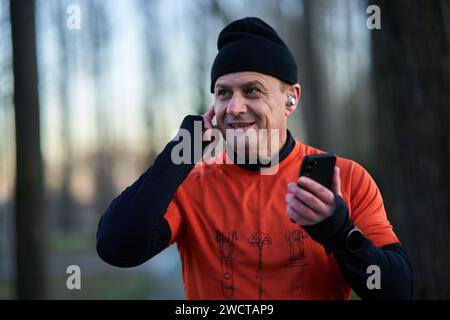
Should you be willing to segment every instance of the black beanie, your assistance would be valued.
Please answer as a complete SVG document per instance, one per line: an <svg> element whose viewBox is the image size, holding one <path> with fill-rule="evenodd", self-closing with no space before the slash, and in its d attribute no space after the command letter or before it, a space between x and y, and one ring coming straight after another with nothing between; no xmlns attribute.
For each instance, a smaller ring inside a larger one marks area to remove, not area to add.
<svg viewBox="0 0 450 320"><path fill-rule="evenodd" d="M217 46L219 51L214 61L211 72L211 93L214 93L214 86L217 78L225 74L244 71L255 71L273 76L289 84L294 84L298 82L297 75L297 66L294 58L286 45L273 28L259 18L253 17L247 17L232 22L221 31L218 38Z"/></svg>

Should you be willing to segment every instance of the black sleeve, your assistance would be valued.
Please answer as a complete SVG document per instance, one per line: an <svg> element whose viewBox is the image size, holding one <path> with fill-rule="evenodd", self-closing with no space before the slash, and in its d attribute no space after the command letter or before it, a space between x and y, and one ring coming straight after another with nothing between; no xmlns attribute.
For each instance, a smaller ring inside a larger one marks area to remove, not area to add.
<svg viewBox="0 0 450 320"><path fill-rule="evenodd" d="M186 116L180 128L186 130L190 133L191 142L187 145L191 147L190 163L174 164L171 158L172 150L179 142L175 139L168 143L164 149L156 158L152 166L135 182L114 199L101 218L98 226L96 247L98 254L105 262L118 267L132 267L143 263L164 249L170 241L171 231L167 221L163 217L177 189L200 159L202 153L193 149L198 145L193 141L197 138L202 151L206 145L201 143L201 137L203 130L203 116ZM201 130L194 130L194 121L201 121Z"/></svg>
<svg viewBox="0 0 450 320"><path fill-rule="evenodd" d="M353 223L349 217L347 206L341 197L337 197L337 206L331 217L315 225L303 227L314 240L322 244L328 253L332 253L334 258L338 264L345 279L351 286L357 295L362 299L412 299L413 289L413 276L412 269L405 252L399 243L387 245L380 248L374 245L369 239L365 237L360 250L355 253L346 249L344 243L348 232L354 228ZM371 265L379 266L381 279L380 284L380 289L375 288L369 289L367 281L371 274L367 272L367 268Z"/></svg>

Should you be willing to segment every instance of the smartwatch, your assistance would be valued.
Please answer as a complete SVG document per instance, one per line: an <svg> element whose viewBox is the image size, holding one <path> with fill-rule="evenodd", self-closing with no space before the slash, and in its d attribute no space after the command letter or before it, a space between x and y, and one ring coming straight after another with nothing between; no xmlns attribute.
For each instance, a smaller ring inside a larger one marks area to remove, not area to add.
<svg viewBox="0 0 450 320"><path fill-rule="evenodd" d="M361 231L360 229L355 226L354 228L349 231L346 237L345 242L345 246L348 251L352 253L356 253L359 252L364 242L365 237Z"/></svg>

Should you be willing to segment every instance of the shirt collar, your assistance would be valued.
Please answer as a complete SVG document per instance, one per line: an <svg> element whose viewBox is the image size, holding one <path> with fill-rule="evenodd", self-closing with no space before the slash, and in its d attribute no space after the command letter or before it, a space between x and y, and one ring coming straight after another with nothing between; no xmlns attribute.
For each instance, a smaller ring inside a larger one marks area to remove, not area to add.
<svg viewBox="0 0 450 320"><path fill-rule="evenodd" d="M238 163L234 154L234 152L227 147L227 152L230 156L230 158L235 159L234 163L241 168L250 171L259 171L264 168L268 168L277 164L284 160L287 156L291 153L295 146L295 141L291 134L289 130L287 130L287 136L286 141L284 145L280 151L278 155L278 161L274 162L273 161L267 164L263 164L258 161L256 164L242 163Z"/></svg>

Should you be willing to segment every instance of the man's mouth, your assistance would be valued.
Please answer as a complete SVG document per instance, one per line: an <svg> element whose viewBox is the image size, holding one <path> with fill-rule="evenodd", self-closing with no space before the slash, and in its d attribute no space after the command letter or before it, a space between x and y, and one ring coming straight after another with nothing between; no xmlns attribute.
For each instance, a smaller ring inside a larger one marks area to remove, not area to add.
<svg viewBox="0 0 450 320"><path fill-rule="evenodd" d="M256 122L231 122L233 123L228 123L227 128L232 129L241 129L245 131L251 128L256 127Z"/></svg>

